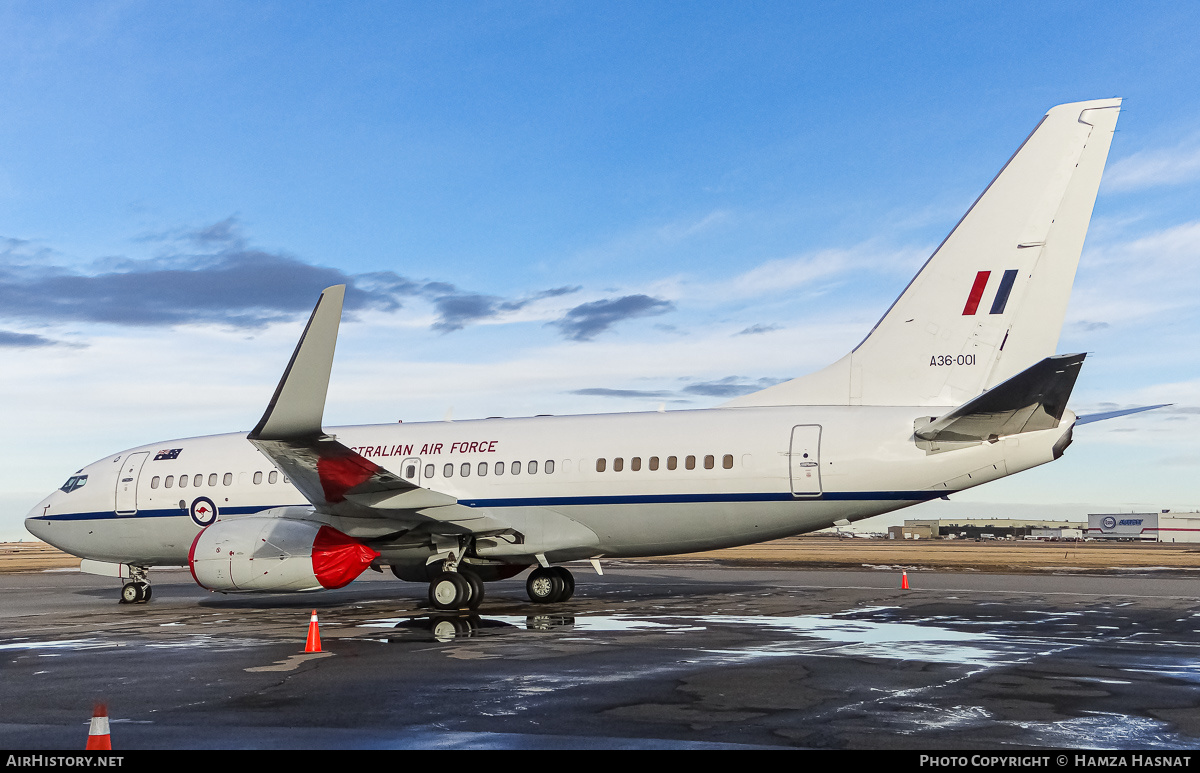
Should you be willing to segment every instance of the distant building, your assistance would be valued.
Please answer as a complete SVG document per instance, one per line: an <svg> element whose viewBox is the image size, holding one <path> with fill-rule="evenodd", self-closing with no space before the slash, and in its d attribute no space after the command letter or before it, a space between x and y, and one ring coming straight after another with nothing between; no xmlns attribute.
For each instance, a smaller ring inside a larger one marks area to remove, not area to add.
<svg viewBox="0 0 1200 773"><path fill-rule="evenodd" d="M1084 534L1084 530L1079 528L1039 527L1033 527L1027 538L1056 541L1065 540L1075 540L1083 538Z"/></svg>
<svg viewBox="0 0 1200 773"><path fill-rule="evenodd" d="M1069 539L1081 537L1088 524L1080 522L1027 519L938 519L934 520L906 520L897 538L913 539L946 538L979 539L1022 539L1027 536L1034 536L1035 531L1056 533L1058 537L1042 537L1046 538Z"/></svg>
<svg viewBox="0 0 1200 773"><path fill-rule="evenodd" d="M1086 536L1093 539L1157 542L1200 542L1200 513L1171 513L1167 511L1159 513L1131 513L1089 514Z"/></svg>

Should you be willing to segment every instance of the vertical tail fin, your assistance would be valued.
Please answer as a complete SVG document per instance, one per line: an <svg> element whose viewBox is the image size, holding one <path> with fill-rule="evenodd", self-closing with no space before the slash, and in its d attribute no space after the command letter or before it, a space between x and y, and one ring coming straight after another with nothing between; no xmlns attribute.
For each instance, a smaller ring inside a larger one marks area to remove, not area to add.
<svg viewBox="0 0 1200 773"><path fill-rule="evenodd" d="M1120 98L1064 104L1051 109L965 215L867 337L848 355L824 370L730 401L727 406L806 404L863 405L957 405L1054 354L1120 106Z"/></svg>

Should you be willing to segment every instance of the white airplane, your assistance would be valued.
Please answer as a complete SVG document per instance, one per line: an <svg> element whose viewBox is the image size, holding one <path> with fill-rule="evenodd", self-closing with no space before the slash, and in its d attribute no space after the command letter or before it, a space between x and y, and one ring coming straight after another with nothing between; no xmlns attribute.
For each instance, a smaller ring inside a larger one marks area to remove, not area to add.
<svg viewBox="0 0 1200 773"><path fill-rule="evenodd" d="M824 370L703 410L353 426L322 429L322 419L345 287L324 290L263 417L251 432L163 441L119 452L82 468L29 513L25 525L36 537L83 559L82 570L124 578L123 603L150 599L149 568L188 564L197 583L213 591L305 591L345 586L369 566L388 566L399 579L429 583L429 601L437 609L477 608L486 582L511 577L532 565L526 588L532 602L566 601L574 591L574 577L562 564L600 559L686 553L754 543L845 524L964 490L1057 459L1071 442L1073 426L1145 408L1079 417L1066 408L1084 354L1054 354L1121 101L1107 98L1052 108L865 339L846 356Z"/></svg>

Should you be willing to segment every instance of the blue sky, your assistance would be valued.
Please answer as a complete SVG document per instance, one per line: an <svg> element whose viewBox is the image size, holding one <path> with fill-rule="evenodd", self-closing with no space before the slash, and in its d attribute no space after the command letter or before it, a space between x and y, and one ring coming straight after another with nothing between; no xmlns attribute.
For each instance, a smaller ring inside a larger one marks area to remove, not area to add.
<svg viewBox="0 0 1200 773"><path fill-rule="evenodd" d="M243 3L215 2L8 2L0 6L0 314L0 396L12 438L0 457L0 538L19 538L25 510L79 467L115 450L160 439L250 428L260 415L319 289L337 281L352 285L326 415L328 424L486 416L707 407L729 396L820 368L857 343L1048 108L1062 102L1119 95L1125 101L1059 350L1090 352L1072 404L1078 410L1171 401L1172 409L1081 428L1066 458L906 515L1036 512L1199 506L1200 298L1200 9L1193 4L1011 3Z"/></svg>

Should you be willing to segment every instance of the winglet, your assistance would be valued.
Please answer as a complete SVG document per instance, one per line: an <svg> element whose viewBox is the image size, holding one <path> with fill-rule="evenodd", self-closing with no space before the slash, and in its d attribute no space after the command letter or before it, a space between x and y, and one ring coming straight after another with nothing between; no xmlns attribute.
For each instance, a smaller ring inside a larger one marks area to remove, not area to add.
<svg viewBox="0 0 1200 773"><path fill-rule="evenodd" d="M263 416L248 437L252 440L289 440L314 437L322 434L322 419L345 293L345 285L337 285L325 289L318 301L288 365Z"/></svg>

